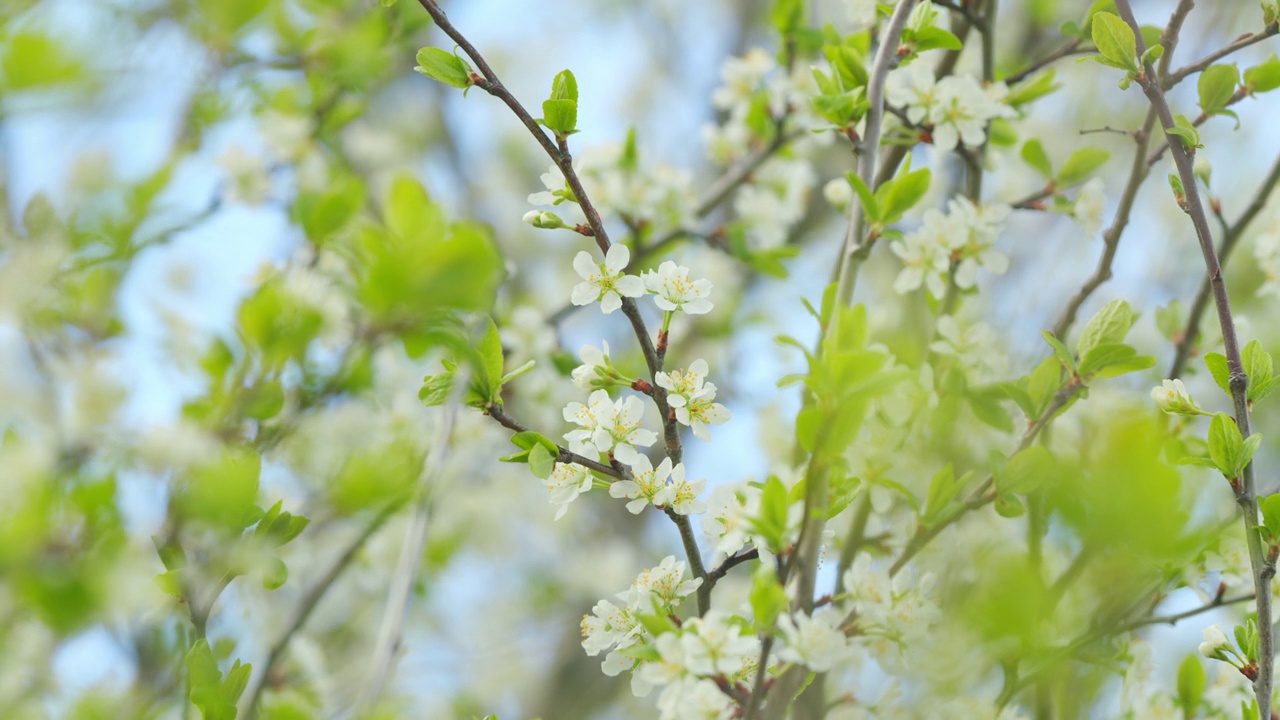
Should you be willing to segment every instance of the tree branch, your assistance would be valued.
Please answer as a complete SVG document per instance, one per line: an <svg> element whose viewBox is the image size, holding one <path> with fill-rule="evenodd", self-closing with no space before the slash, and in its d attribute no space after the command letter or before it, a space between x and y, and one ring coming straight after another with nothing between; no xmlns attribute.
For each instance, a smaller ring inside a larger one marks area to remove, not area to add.
<svg viewBox="0 0 1280 720"><path fill-rule="evenodd" d="M1258 188L1252 200L1236 221L1225 230L1218 251L1220 263L1225 264L1234 249L1252 222L1265 206L1272 192L1280 181L1280 156L1278 156L1267 175ZM1202 282L1191 307L1186 324L1175 346L1175 358L1166 377L1171 379L1180 377L1195 345L1196 338L1199 333L1199 326L1208 304L1212 286L1211 279L1206 275Z"/></svg>
<svg viewBox="0 0 1280 720"><path fill-rule="evenodd" d="M1217 61L1232 54L1277 34L1280 30L1280 25L1272 23L1262 31L1241 36L1231 43L1199 60L1172 73L1162 76L1159 89L1166 91L1172 88L1188 76L1202 71Z"/></svg>
<svg viewBox="0 0 1280 720"><path fill-rule="evenodd" d="M1148 61L1136 79L1166 131L1174 161L1184 186L1185 197L1182 208L1190 215L1200 245L1218 314L1229 372L1229 385L1235 408L1235 420L1242 438L1250 437L1250 417L1247 396L1248 378L1243 368L1235 326L1224 278L1197 185L1191 157L1178 138L1167 131L1176 125L1154 69ZM1270 718L1274 657L1270 584L1273 571L1264 560L1257 523L1259 509L1256 494L1254 461L1245 467L1236 492L1237 503L1241 508L1255 587L1257 620L1260 636L1258 673L1254 686L1260 717ZM1139 56L1145 52L1140 30L1127 0L1116 0L1120 15L1134 32Z"/></svg>

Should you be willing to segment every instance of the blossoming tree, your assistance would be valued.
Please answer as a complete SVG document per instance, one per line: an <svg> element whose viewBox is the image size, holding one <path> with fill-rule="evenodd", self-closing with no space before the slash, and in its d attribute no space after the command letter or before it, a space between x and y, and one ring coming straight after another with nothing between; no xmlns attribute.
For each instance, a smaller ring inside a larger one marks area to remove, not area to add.
<svg viewBox="0 0 1280 720"><path fill-rule="evenodd" d="M205 1L96 8L110 38L178 30L208 55L161 160L132 175L81 160L67 189L22 198L0 232L3 476L0 709L12 717L451 717L872 718L1275 717L1273 578L1280 549L1280 496L1264 470L1276 450L1263 435L1280 417L1265 399L1280 383L1266 348L1280 338L1268 296L1280 294L1280 214L1269 205L1280 174L1266 114L1280 80L1280 7L1195 9L1189 0L1141 5L1143 25L1127 0L1001 6L996 0L774 0L735 16L743 49L722 61L700 144L709 166L672 167L636 128L588 145L593 86L568 69L539 78L538 97L503 82L522 62L474 39L488 20L456 2ZM8 124L49 104L75 114L113 80L64 32L54 3L32 2L0 37ZM269 218L249 214L201 236L231 208L268 208L287 243L241 279L221 321L181 309L185 276L210 270L177 247L216 244ZM559 68L578 36L559 31L536 51ZM217 165L217 187L192 207L199 169ZM1240 243L1252 244L1254 263L1224 265ZM491 110L471 145L457 130ZM248 125L259 149L225 141Z"/></svg>

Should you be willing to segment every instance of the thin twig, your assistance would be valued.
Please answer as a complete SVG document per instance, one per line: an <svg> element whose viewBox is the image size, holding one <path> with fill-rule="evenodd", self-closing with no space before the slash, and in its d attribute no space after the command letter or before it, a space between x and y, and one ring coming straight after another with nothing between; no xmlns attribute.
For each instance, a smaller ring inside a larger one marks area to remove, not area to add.
<svg viewBox="0 0 1280 720"><path fill-rule="evenodd" d="M1074 38L1055 51L1033 62L1021 71L1002 79L1006 84L1011 86L1025 79L1036 72L1058 60L1074 55L1088 53L1096 50L1091 46L1082 46L1083 41L1079 38Z"/></svg>
<svg viewBox="0 0 1280 720"><path fill-rule="evenodd" d="M1280 183L1280 156L1278 156L1267 175L1258 188L1249 204L1233 224L1225 230L1218 251L1220 263L1225 264L1230 255L1253 221L1265 206L1276 185ZM1211 279L1207 276L1202 281L1198 292L1190 309L1186 325L1176 343L1174 360L1167 375L1170 379L1180 377L1195 345L1196 338L1199 333L1199 327L1211 293Z"/></svg>
<svg viewBox="0 0 1280 720"><path fill-rule="evenodd" d="M1262 41L1280 32L1280 25L1274 22L1262 31L1241 36L1231 43L1199 60L1174 72L1162 77L1160 85L1162 90L1167 91L1190 75L1200 72L1219 60L1240 50Z"/></svg>
<svg viewBox="0 0 1280 720"><path fill-rule="evenodd" d="M355 706L362 712L368 711L378 699L389 678L402 631L403 623L414 578L424 553L429 515L429 489L444 466L447 459L450 440L464 390L469 382L469 374L464 368L456 378L443 411L433 444L425 458L411 501L413 513L410 526L403 539L396 570L390 579L387 600L364 683Z"/></svg>
<svg viewBox="0 0 1280 720"><path fill-rule="evenodd" d="M601 252L606 253L612 245L600 215L587 193L577 173L566 140L560 137L558 145L501 82L480 53L450 21L434 0L419 0L419 4L430 14L435 24L463 50L480 71L483 80L475 86L503 101L525 126L560 170L584 215ZM657 385L657 374L663 370L663 356L656 347L633 298L623 297L621 309L631 324L644 357L654 386L653 399L664 427L666 453L673 463L681 462L682 450L678 426L671 413L666 390ZM705 588L707 575L688 517L676 514L673 519L679 530L688 554L688 562L693 576L703 579ZM709 610L709 596L700 589L698 596L699 615Z"/></svg>
<svg viewBox="0 0 1280 720"><path fill-rule="evenodd" d="M275 667L283 657L292 639L302 628L319 602L333 586L336 580L345 570L368 541L403 504L396 501L380 512L356 535L333 561L328 568L303 595L289 623L271 647L264 662L256 670L252 688L242 696L240 713L249 720L253 720L257 716L259 700L270 680Z"/></svg>
<svg viewBox="0 0 1280 720"><path fill-rule="evenodd" d="M1244 370L1226 285L1196 181L1191 157L1180 141L1167 131L1175 127L1174 118L1162 91L1155 69L1145 62L1143 70L1136 79L1159 118L1170 142L1172 155L1183 183L1185 195L1182 207L1191 217L1213 290L1229 372L1229 386L1235 407L1235 420L1242 439L1250 436L1250 411L1247 397L1248 377ZM1274 657L1270 583L1275 568L1264 559L1257 525L1259 509L1256 494L1254 461L1250 461L1244 468L1242 478L1232 479L1237 502L1241 509L1255 588L1257 623L1259 630L1258 672L1254 685L1260 718L1271 718L1271 709ZM1116 5L1120 15L1134 32L1139 56L1145 52L1140 30L1127 0L1117 0Z"/></svg>
<svg viewBox="0 0 1280 720"><path fill-rule="evenodd" d="M897 49L908 18L914 5L914 0L903 0L895 9L880 39L869 75L866 95L869 105L861 143L858 175L868 188L874 187L884 108L884 88L888 73L897 60ZM861 240L860 231L863 221L863 210L861 202L851 202L840 264L837 297L842 306L850 304L862 255L871 245Z"/></svg>

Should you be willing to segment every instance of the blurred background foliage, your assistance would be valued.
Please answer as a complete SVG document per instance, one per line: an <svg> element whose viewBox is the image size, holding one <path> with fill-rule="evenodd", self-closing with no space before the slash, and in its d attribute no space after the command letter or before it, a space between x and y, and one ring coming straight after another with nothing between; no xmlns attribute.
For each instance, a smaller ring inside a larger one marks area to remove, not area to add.
<svg viewBox="0 0 1280 720"><path fill-rule="evenodd" d="M0 233L0 705L1 717L230 717L303 718L350 712L361 692L390 577L441 414L418 403L420 379L474 343L478 314L498 317L509 368L537 359L536 371L508 388L505 400L526 423L554 435L578 345L608 337L620 365L643 366L626 329L589 311L542 322L566 306L579 237L537 232L519 221L547 163L501 106L477 91L465 98L411 72L419 46L447 46L418 4L311 0L9 0L0 12L0 147L5 195ZM1149 411L1145 378L1098 389L1054 429L1063 454L1019 521L988 512L919 559L939 574L948 631L927 641L938 666L934 685L999 687L1001 669L1020 662L1043 676L1062 717L1082 717L1114 698L1128 649L1114 634L1173 596L1192 599L1196 566L1234 514L1227 491L1205 471L1171 466L1160 451L1175 428ZM648 709L579 648L581 614L678 544L667 526L634 518L597 492L556 524L542 488L520 468L497 463L508 433L477 414L461 414L446 467L425 490L431 521L394 679L375 717L645 717ZM775 51L766 2L478 1L445 5L519 97L536 102L559 68L574 67L582 89L579 148L622 142L633 127L644 159L685 167L702 187L724 169L704 153L700 128L719 119L708 99L724 59L758 45ZM724 369L721 393L735 420L688 458L711 483L764 477L785 467L799 395L773 386L799 359L771 341L780 332L807 338L817 329L798 304L825 285L844 223L814 192L786 239L787 253L765 257L689 240L674 252L716 283L717 309L672 341L682 360L705 356ZM1014 269L973 302L1006 334L997 349L1017 378L1044 355L1039 337L1092 266L1098 246L1061 215L1017 216L1005 236ZM1112 281L1087 308L1121 295L1145 311L1132 341L1166 367L1173 345L1153 321L1155 308L1192 295L1201 275L1188 225L1156 181L1144 189ZM1063 89L1017 128L1060 160L1081 143L1078 129L1140 122L1140 97L1099 95L1096 67L1059 66ZM939 463L981 468L999 431L944 396L922 447L882 446L889 480L920 496ZM1216 123L1206 153L1216 168L1213 187L1230 215L1240 210L1276 148L1273 98L1241 105L1241 130ZM928 353L929 308L891 294L894 260L880 252L866 269L859 296L869 299L873 337L913 367ZM1002 6L998 65L1003 75L1054 49L1060 23L1083 15L1077 2L1037 0ZM1229 269L1248 334L1276 347L1273 300L1254 297L1266 275L1247 259ZM1197 58L1252 25L1252 14L1209 7L1186 26L1181 51ZM990 194L1007 201L1038 187L1011 147L993 147ZM818 178L840 177L850 166L846 152L811 155ZM1258 408L1268 466L1275 457L1275 407ZM961 168L940 160L933 201L955 188ZM841 21L840 2L811 2L811 25ZM1185 632L1151 636L1179 660L1191 649ZM745 600L748 583L731 576L719 591L727 608ZM903 500L875 500L887 533ZM1122 149L1125 138L1100 136L1089 143ZM1102 175L1117 190L1123 159ZM721 208L706 221L712 229L733 219ZM1156 22L1164 4L1136 4Z"/></svg>

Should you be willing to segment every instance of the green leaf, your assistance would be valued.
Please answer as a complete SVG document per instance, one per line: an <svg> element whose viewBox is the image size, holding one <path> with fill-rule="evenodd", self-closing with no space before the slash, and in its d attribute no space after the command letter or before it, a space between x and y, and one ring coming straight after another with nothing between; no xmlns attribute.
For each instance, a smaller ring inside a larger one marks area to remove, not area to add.
<svg viewBox="0 0 1280 720"><path fill-rule="evenodd" d="M1266 528L1269 535L1272 539L1280 539L1280 494L1274 494L1264 497L1260 503L1260 507L1263 518L1263 523Z"/></svg>
<svg viewBox="0 0 1280 720"><path fill-rule="evenodd" d="M767 563L760 563L753 577L749 598L757 632L767 633L773 628L778 616L788 607L788 599L785 591L778 581L775 570Z"/></svg>
<svg viewBox="0 0 1280 720"><path fill-rule="evenodd" d="M1234 94L1240 77L1238 68L1233 64L1217 64L1205 69L1200 75L1198 81L1199 102L1202 110L1206 115L1213 115L1223 110Z"/></svg>
<svg viewBox="0 0 1280 720"><path fill-rule="evenodd" d="M932 527L954 510L952 503L962 488L961 484L956 482L953 464L946 464L931 480L926 498L921 524L927 527Z"/></svg>
<svg viewBox="0 0 1280 720"><path fill-rule="evenodd" d="M1207 368L1220 388L1229 396L1231 395L1230 384L1230 372L1228 362L1225 356L1220 353L1212 352L1204 355L1204 362Z"/></svg>
<svg viewBox="0 0 1280 720"><path fill-rule="evenodd" d="M1049 94L1062 87L1061 83L1054 83L1056 72L1051 69L1033 76L1012 88L1004 101L1012 107L1017 108Z"/></svg>
<svg viewBox="0 0 1280 720"><path fill-rule="evenodd" d="M976 417L986 424L1004 432L1012 433L1014 429L1012 417L1003 405L1004 393L993 389L985 391L968 393L967 397L970 407Z"/></svg>
<svg viewBox="0 0 1280 720"><path fill-rule="evenodd" d="M1062 385L1061 374L1061 361L1056 355L1045 358L1033 371L1028 378L1026 391L1030 404L1030 409L1023 408L1029 419L1037 418L1048 405L1050 401Z"/></svg>
<svg viewBox="0 0 1280 720"><path fill-rule="evenodd" d="M1006 518L1014 518L1025 514L1026 508L1022 501L1016 496L1000 494L996 498L994 504L994 508L999 515Z"/></svg>
<svg viewBox="0 0 1280 720"><path fill-rule="evenodd" d="M1269 353L1265 351L1256 339L1246 344L1241 353L1243 368L1249 380L1247 399L1252 402L1258 399L1257 391L1264 388L1271 381L1273 374L1273 360Z"/></svg>
<svg viewBox="0 0 1280 720"><path fill-rule="evenodd" d="M1170 173L1168 176L1168 182L1176 200L1177 198L1181 203L1181 198L1185 198L1185 189L1180 177L1178 175Z"/></svg>
<svg viewBox="0 0 1280 720"><path fill-rule="evenodd" d="M786 531L789 507L788 494L785 485L775 476L770 476L763 485L758 517L749 519L753 531L764 539L769 550L776 552L783 550L782 544Z"/></svg>
<svg viewBox="0 0 1280 720"><path fill-rule="evenodd" d="M1101 345L1122 343L1136 317L1125 300L1113 300L1096 313L1085 326L1077 343L1077 354L1083 358L1094 348Z"/></svg>
<svg viewBox="0 0 1280 720"><path fill-rule="evenodd" d="M559 137L564 137L576 132L578 89L575 77L569 69L560 72L554 79L550 98L543 103L543 123Z"/></svg>
<svg viewBox="0 0 1280 720"><path fill-rule="evenodd" d="M1174 116L1175 126L1163 128L1168 136L1179 138L1186 148L1196 148L1200 147L1200 136L1198 131L1195 127L1184 115L1179 114Z"/></svg>
<svg viewBox="0 0 1280 720"><path fill-rule="evenodd" d="M1025 449L1011 457L1001 472L995 474L996 489L1002 494L1013 495L1027 494L1035 491L1056 473L1057 463L1052 454L1042 446L1037 445Z"/></svg>
<svg viewBox="0 0 1280 720"><path fill-rule="evenodd" d="M886 225L894 223L901 218L904 213L920 201L929 190L931 179L931 172L929 168L923 168L918 170L902 174L877 191L876 195L880 209L880 222Z"/></svg>
<svg viewBox="0 0 1280 720"><path fill-rule="evenodd" d="M486 400L491 403L500 401L504 363L503 351L499 332L493 320L488 318L484 332L477 346L480 364L477 380L483 389L483 394Z"/></svg>
<svg viewBox="0 0 1280 720"><path fill-rule="evenodd" d="M1072 373L1076 374L1076 367L1075 360L1064 344L1051 332L1046 330L1042 332L1042 336L1054 351L1054 353L1060 363Z"/></svg>
<svg viewBox="0 0 1280 720"><path fill-rule="evenodd" d="M554 468L555 457L543 444L539 443L534 445L529 451L529 467L534 476L544 480L549 478Z"/></svg>
<svg viewBox="0 0 1280 720"><path fill-rule="evenodd" d="M1275 376L1266 381L1255 385L1251 378L1248 393L1249 397L1255 402L1261 400L1280 387L1280 376Z"/></svg>
<svg viewBox="0 0 1280 720"><path fill-rule="evenodd" d="M1164 52L1165 47L1157 42L1149 45L1140 59L1140 65L1144 66L1150 63L1154 63L1162 57Z"/></svg>
<svg viewBox="0 0 1280 720"><path fill-rule="evenodd" d="M1021 157L1026 163L1047 179L1052 180L1053 176L1052 165L1039 140L1034 138L1025 142L1021 150Z"/></svg>
<svg viewBox="0 0 1280 720"><path fill-rule="evenodd" d="M1243 74L1244 84L1249 94L1267 92L1280 87L1280 57L1273 53L1266 61L1261 64L1245 70Z"/></svg>
<svg viewBox="0 0 1280 720"><path fill-rule="evenodd" d="M1108 343L1093 347L1080 361L1079 374L1083 377L1088 377L1109 366L1126 362L1137 355L1136 349L1123 343Z"/></svg>
<svg viewBox="0 0 1280 720"><path fill-rule="evenodd" d="M419 49L416 57L417 65L414 70L443 83L463 90L472 84L470 79L471 68L465 61L451 53L442 49L431 47Z"/></svg>
<svg viewBox="0 0 1280 720"><path fill-rule="evenodd" d="M1199 657L1195 652L1186 657L1179 667L1177 674L1177 695L1179 705L1183 710L1187 717L1195 717L1203 696L1207 681L1206 674Z"/></svg>
<svg viewBox="0 0 1280 720"><path fill-rule="evenodd" d="M1136 63L1137 52L1134 32L1126 22L1116 15L1100 12L1092 16L1092 38L1102 56L1123 69L1135 71L1139 69Z"/></svg>
<svg viewBox="0 0 1280 720"><path fill-rule="evenodd" d="M1100 148L1092 147L1085 147L1074 152L1064 164L1057 177L1057 185L1061 188L1067 188L1083 182L1109 159L1109 152Z"/></svg>
<svg viewBox="0 0 1280 720"><path fill-rule="evenodd" d="M284 562L278 557L274 557L267 562L262 572L262 579L263 587L268 590L275 590L286 584L288 577L288 569Z"/></svg>
<svg viewBox="0 0 1280 720"><path fill-rule="evenodd" d="M771 25L783 36L793 33L802 27L805 14L805 0L776 0L770 15Z"/></svg>
<svg viewBox="0 0 1280 720"><path fill-rule="evenodd" d="M863 211L868 223L880 222L880 212L879 205L874 196L868 187L856 173L851 172L847 174L847 178L862 203Z"/></svg>
<svg viewBox="0 0 1280 720"><path fill-rule="evenodd" d="M963 46L961 40L951 32L935 26L928 26L916 32L914 40L914 44L916 52L923 52L934 49L960 50Z"/></svg>
<svg viewBox="0 0 1280 720"><path fill-rule="evenodd" d="M442 405L447 401L452 386L453 378L453 372L447 372L432 376L426 376L422 386L419 391L419 398L426 407L433 407Z"/></svg>
<svg viewBox="0 0 1280 720"><path fill-rule="evenodd" d="M1220 412L1215 414L1211 422L1208 438L1209 455L1217 468L1229 479L1238 478L1243 467L1239 462L1245 451L1244 441L1239 430L1234 421L1228 414Z"/></svg>

